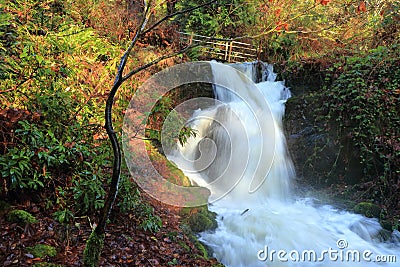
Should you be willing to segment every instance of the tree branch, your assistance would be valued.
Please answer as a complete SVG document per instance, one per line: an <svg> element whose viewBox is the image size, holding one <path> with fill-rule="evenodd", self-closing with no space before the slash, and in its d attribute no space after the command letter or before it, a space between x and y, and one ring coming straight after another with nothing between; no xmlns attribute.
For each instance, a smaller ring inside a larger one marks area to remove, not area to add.
<svg viewBox="0 0 400 267"><path fill-rule="evenodd" d="M158 63L163 60L182 54L192 49L201 45L203 43L198 43L200 44L192 45L187 47L182 50L162 56L152 61L133 70L127 74L122 78L122 82L126 81L128 79L132 76L143 70L148 68Z"/></svg>
<svg viewBox="0 0 400 267"><path fill-rule="evenodd" d="M170 14L164 17L155 23L150 27L146 30L141 33L141 35L144 35L149 32L155 28L163 22L169 19L178 15L188 13L205 6L215 3L217 3L217 0L213 0L206 3L190 8Z"/></svg>

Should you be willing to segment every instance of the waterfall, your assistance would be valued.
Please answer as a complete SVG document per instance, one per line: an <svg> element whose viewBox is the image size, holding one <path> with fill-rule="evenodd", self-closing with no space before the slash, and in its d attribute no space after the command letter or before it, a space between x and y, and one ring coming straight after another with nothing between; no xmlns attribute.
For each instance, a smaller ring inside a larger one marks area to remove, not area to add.
<svg viewBox="0 0 400 267"><path fill-rule="evenodd" d="M345 211L338 210L330 206L316 206L311 199L295 197L291 187L295 175L293 165L288 154L282 124L286 101L290 96L290 92L283 82L277 82L271 66L260 62L230 65L239 71L221 71L219 62L211 64L213 75L224 84L229 84L229 88L216 84L214 88L216 99L214 104L207 108L197 110L189 121L189 125L199 133L167 157L173 161L188 175L194 184L207 187L211 192L209 200L209 209L218 213L218 226L216 230L200 233L199 239L212 249L215 257L227 266L235 267L262 266L398 266L387 261L400 261L400 249L399 233L394 233L391 242L383 242L380 238L381 228L378 221ZM386 262L377 262L377 256L385 257Z"/></svg>

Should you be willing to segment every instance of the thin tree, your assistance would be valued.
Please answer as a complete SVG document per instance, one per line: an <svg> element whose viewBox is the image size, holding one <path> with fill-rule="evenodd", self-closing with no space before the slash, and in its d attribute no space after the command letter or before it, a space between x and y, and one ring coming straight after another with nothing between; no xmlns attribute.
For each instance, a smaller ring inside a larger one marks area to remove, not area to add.
<svg viewBox="0 0 400 267"><path fill-rule="evenodd" d="M104 243L107 221L109 217L118 192L119 182L120 182L121 162L122 158L120 145L112 123L112 107L116 93L119 88L124 82L137 73L150 67L165 59L173 57L184 53L201 44L191 45L179 51L162 56L142 66L136 68L124 75L124 71L129 57L138 40L147 33L151 31L167 20L181 14L187 13L202 7L207 6L217 1L213 0L206 3L184 10L168 14L148 28L146 27L151 15L151 1L144 1L144 6L143 17L135 34L131 41L129 46L121 58L115 79L107 100L105 110L105 127L113 149L113 157L114 155L112 177L109 191L107 195L103 209L99 216L97 225L90 235L85 247L83 260L86 267L98 266Z"/></svg>

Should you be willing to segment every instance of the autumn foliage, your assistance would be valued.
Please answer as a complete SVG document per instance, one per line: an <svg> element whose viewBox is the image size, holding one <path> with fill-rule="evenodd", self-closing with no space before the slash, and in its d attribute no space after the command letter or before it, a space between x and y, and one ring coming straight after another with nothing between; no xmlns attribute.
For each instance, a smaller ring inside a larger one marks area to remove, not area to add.
<svg viewBox="0 0 400 267"><path fill-rule="evenodd" d="M112 85L120 57L142 18L143 2L122 0L85 0L14 1L0 0L0 225L0 266L24 266L47 263L81 265L80 257L85 242L94 225L93 219L102 207L110 173L111 152L103 126L104 103L109 89ZM133 68L143 65L184 45L178 31L183 31L221 38L233 38L254 44L261 60L274 63L286 70L293 66L302 71L309 70L307 78L333 84L324 96L326 101L318 101L331 109L333 118L342 118L344 136L360 142L367 171L364 177L372 180L371 184L363 185L376 200L395 210L399 179L397 173L399 161L398 125L396 121L399 106L398 53L400 26L399 1L321 0L263 0L259 1L239 0L221 0L209 6L168 19L165 23L142 37L134 48L127 64ZM174 211L144 197L124 169L116 210L112 215L102 265L171 266L208 266L218 263L213 259L205 259L203 250L195 245L189 234L180 227L180 216ZM199 57L196 49L182 56L165 60L128 80L118 91L113 107L116 133L120 132L124 113L135 90L153 74L168 66ZM200 0L170 1L153 1L151 24L170 12L178 12L205 2ZM6 221L6 214L13 208L28 210L39 222L22 225ZM25 250L37 243L49 244L58 248L56 256L35 257ZM153 164L162 172L173 175L169 165L162 161Z"/></svg>

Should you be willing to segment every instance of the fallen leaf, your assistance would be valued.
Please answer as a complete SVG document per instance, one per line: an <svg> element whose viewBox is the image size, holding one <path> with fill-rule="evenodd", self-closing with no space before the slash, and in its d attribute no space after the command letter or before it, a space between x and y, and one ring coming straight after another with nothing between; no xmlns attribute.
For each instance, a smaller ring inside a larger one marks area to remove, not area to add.
<svg viewBox="0 0 400 267"><path fill-rule="evenodd" d="M360 2L357 9L357 13L364 12L368 11L367 10L366 7L366 3L364 1L360 1Z"/></svg>

